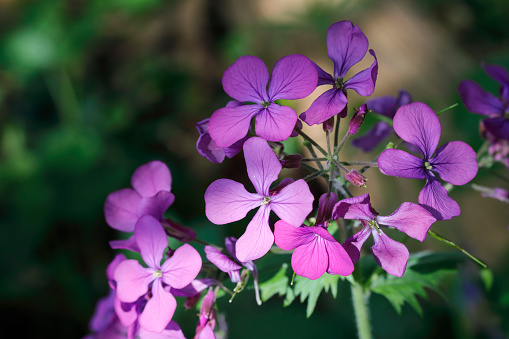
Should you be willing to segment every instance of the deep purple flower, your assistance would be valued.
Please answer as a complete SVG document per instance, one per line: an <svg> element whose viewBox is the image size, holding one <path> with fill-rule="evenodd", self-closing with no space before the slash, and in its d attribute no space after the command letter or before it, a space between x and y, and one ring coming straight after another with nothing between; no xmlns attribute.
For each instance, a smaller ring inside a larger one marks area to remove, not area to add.
<svg viewBox="0 0 509 339"><path fill-rule="evenodd" d="M319 124L340 113L340 117L345 117L347 112L343 110L347 104L346 89L352 89L362 96L368 96L373 93L377 77L378 67L377 60L374 51L370 49L369 52L374 58L373 64L368 68L358 73L346 81L344 79L349 69L354 65L363 59L368 49L368 42L367 38L358 26L354 26L350 21L341 21L330 26L327 32L327 45L328 55L334 64L334 75L329 74L315 64L318 74L318 86L323 85L332 85L333 88L325 92L318 97L305 112L300 115L300 118L309 125Z"/></svg>
<svg viewBox="0 0 509 339"><path fill-rule="evenodd" d="M244 263L261 257L267 253L274 242L274 238L268 222L270 211L274 211L281 219L297 227L302 224L307 215L311 212L314 198L306 182L301 179L281 187L276 187L275 191L269 191L270 184L275 181L282 168L281 164L266 141L260 138L255 137L249 139L244 145L244 152L248 175L255 188L256 193L249 193L242 184L228 179L220 179L213 182L207 189L205 193L206 215L210 221L216 224L224 224L236 221L245 217L248 211L254 208L260 207L247 227L246 231L236 243L236 254L239 260Z"/></svg>
<svg viewBox="0 0 509 339"><path fill-rule="evenodd" d="M358 108L355 109L355 112L350 121L349 126L348 133L351 135L355 135L358 131L362 124L365 118L365 115L370 111L365 103Z"/></svg>
<svg viewBox="0 0 509 339"><path fill-rule="evenodd" d="M387 273L400 277L404 274L409 256L407 248L402 244L389 238L382 230L380 225L386 225L395 228L411 237L420 241L424 241L428 231L431 226L436 220L426 209L415 203L405 202L389 216L381 216L371 207L369 193L361 196L344 199L338 202L335 206L333 212L333 219L343 218L346 219L356 219L360 220L364 227L361 231L345 241L343 246L354 263L360 259L360 249L371 233L374 240L374 244L371 248L376 261Z"/></svg>
<svg viewBox="0 0 509 339"><path fill-rule="evenodd" d="M331 192L332 193L324 193L319 199L318 211L315 223L315 226L319 226L323 227L327 229L332 215L332 211L334 206L338 201L338 197L335 193Z"/></svg>
<svg viewBox="0 0 509 339"><path fill-rule="evenodd" d="M411 95L406 91L400 89L398 97L386 96L371 99L365 102L368 109L374 113L384 116L392 120L398 108L404 105L411 103L412 101ZM393 132L392 126L386 122L382 121L379 121L363 136L357 138L351 141L353 146L361 149L365 152L370 152Z"/></svg>
<svg viewBox="0 0 509 339"><path fill-rule="evenodd" d="M459 141L452 141L442 146L435 152L440 137L441 127L439 120L435 113L424 103L417 102L399 107L394 119L394 130L404 140L418 147L423 156L421 159L404 151L396 149L388 149L381 153L378 160L378 164L381 172L388 175L406 178L426 179L426 183L419 195L419 203L427 208L437 220L447 220L460 214L460 209L457 203L449 197L447 191L440 183L435 174L439 175L441 179L454 185L462 185L467 183L475 177L478 169L475 151L466 143Z"/></svg>
<svg viewBox="0 0 509 339"><path fill-rule="evenodd" d="M509 140L509 119L505 116L509 111L509 77L507 72L503 67L496 65L483 65L484 70L495 80L501 85L498 98L483 89L476 83L470 80L465 80L460 83L458 90L463 101L466 107L470 112L486 116L482 123L488 132L497 138Z"/></svg>
<svg viewBox="0 0 509 339"><path fill-rule="evenodd" d="M126 260L120 263L114 273L117 284L117 296L122 302L129 303L135 302L149 291L150 297L139 317L139 325L147 331L161 332L171 320L176 307L176 300L169 290L173 288L182 288L189 284L199 273L202 263L201 258L197 251L189 245L185 244L177 249L171 258L161 264L164 252L168 244L168 238L158 220L148 214L140 218L136 225L134 233L135 239L140 249L141 256L148 267L144 267L136 260Z"/></svg>
<svg viewBox="0 0 509 339"><path fill-rule="evenodd" d="M240 103L255 103L232 107L221 108L214 112L209 121L209 132L216 145L223 148L227 147L246 136L252 119L256 117L255 126L256 134L263 139L271 141L282 141L287 139L291 134L296 124L297 118L295 111L291 108L273 103L279 99L293 100L304 98L315 90L318 77L317 72L312 63L308 58L302 55L292 55L281 58L277 61L274 67L270 84L267 91L269 76L268 70L262 60L253 56L245 56L241 57L225 71L222 81L225 92Z"/></svg>

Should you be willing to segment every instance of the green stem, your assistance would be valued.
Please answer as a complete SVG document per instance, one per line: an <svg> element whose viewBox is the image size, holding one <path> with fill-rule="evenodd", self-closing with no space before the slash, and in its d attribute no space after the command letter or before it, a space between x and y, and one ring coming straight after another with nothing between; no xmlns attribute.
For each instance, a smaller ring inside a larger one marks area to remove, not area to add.
<svg viewBox="0 0 509 339"><path fill-rule="evenodd" d="M453 242L436 233L430 229L429 231L428 229L428 234L429 234L440 241L445 243L457 249L466 255L471 259L477 263L483 268L487 268L487 265L483 262L472 255L464 249L459 246Z"/></svg>
<svg viewBox="0 0 509 339"><path fill-rule="evenodd" d="M351 285L352 300L353 306L355 312L355 316L359 339L372 339L371 326L369 316L369 311L368 307L369 295L368 293L365 294L362 286L359 283L355 282Z"/></svg>
<svg viewBox="0 0 509 339"><path fill-rule="evenodd" d="M345 166L363 166L374 167L378 167L378 162L376 161L341 161L341 165L342 164Z"/></svg>
<svg viewBox="0 0 509 339"><path fill-rule="evenodd" d="M301 161L305 162L309 162L324 161L328 161L329 159L325 157L321 157L323 158L302 158Z"/></svg>
<svg viewBox="0 0 509 339"><path fill-rule="evenodd" d="M435 114L437 115L437 116L449 110L458 106L458 103L456 103L442 110Z"/></svg>
<svg viewBox="0 0 509 339"><path fill-rule="evenodd" d="M321 170L320 170L310 174L303 178L304 181L308 182L322 175L327 170L323 169Z"/></svg>
<svg viewBox="0 0 509 339"><path fill-rule="evenodd" d="M303 138L309 142L319 150L322 154L326 156L328 155L326 151L312 139L306 134L301 130L298 131L298 132ZM314 157L316 157L315 155Z"/></svg>

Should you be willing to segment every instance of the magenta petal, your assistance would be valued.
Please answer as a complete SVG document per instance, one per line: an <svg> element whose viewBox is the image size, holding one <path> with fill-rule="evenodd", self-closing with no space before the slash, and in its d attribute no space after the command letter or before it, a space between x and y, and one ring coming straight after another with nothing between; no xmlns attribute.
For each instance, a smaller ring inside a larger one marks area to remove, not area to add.
<svg viewBox="0 0 509 339"><path fill-rule="evenodd" d="M404 275L409 256L409 251L404 245L391 239L380 230L379 232L375 231L372 232L374 240L374 244L371 248L376 261L387 273L400 277Z"/></svg>
<svg viewBox="0 0 509 339"><path fill-rule="evenodd" d="M140 250L138 245L136 242L134 235L133 235L127 239L123 240L113 240L109 242L110 247L113 249L126 249L134 252L138 252L139 254Z"/></svg>
<svg viewBox="0 0 509 339"><path fill-rule="evenodd" d="M154 283L152 289L152 298L149 299L143 311L139 317L139 322L141 327L148 331L155 332L159 332L163 331L170 321L175 311L177 304L175 299L171 293L165 291L161 283L161 279L157 279Z"/></svg>
<svg viewBox="0 0 509 339"><path fill-rule="evenodd" d="M438 220L447 220L453 217L460 215L461 211L459 205L448 195L447 191L434 176L428 174L426 184L420 192L418 200L420 204L433 214L434 217Z"/></svg>
<svg viewBox="0 0 509 339"><path fill-rule="evenodd" d="M378 65L376 56L373 50L370 49L369 52L374 57L374 61L370 67L358 73L344 83L344 90L348 89L352 89L356 91L359 95L364 96L370 96L374 91L377 78L378 70Z"/></svg>
<svg viewBox="0 0 509 339"><path fill-rule="evenodd" d="M261 111L256 118L255 125L256 134L262 138L269 141L283 141L289 138L293 130L297 120L296 112L292 108L285 106L281 106L273 103L265 109Z"/></svg>
<svg viewBox="0 0 509 339"><path fill-rule="evenodd" d="M504 107L501 101L492 94L486 91L479 85L473 81L469 80L465 80L460 83L458 90L463 102L466 107L470 112L488 116L492 114L503 114L504 110Z"/></svg>
<svg viewBox="0 0 509 339"><path fill-rule="evenodd" d="M268 69L264 63L260 58L253 56L243 56L238 59L225 71L222 80L223 87L226 93L231 97L241 102L251 102L260 103L263 101L268 101L267 90L266 91L269 77Z"/></svg>
<svg viewBox="0 0 509 339"><path fill-rule="evenodd" d="M162 161L152 161L136 169L131 178L131 186L143 197L152 197L160 191L171 191L172 177L169 168Z"/></svg>
<svg viewBox="0 0 509 339"><path fill-rule="evenodd" d="M401 150L395 149L387 149L381 153L378 159L378 165L381 173L388 175L406 178L419 179L421 180L425 178L425 174L423 160L413 155Z"/></svg>
<svg viewBox="0 0 509 339"><path fill-rule="evenodd" d="M343 91L332 88L321 94L311 105L305 112L300 115L300 117L306 124L311 125L319 124L324 122L330 118L340 113L345 107L348 101Z"/></svg>
<svg viewBox="0 0 509 339"><path fill-rule="evenodd" d="M283 220L280 220L275 223L274 228L274 237L276 245L282 249L288 251L292 250L300 246L302 246L310 242L315 239L315 234L312 232L311 227L304 226L296 227L288 223Z"/></svg>
<svg viewBox="0 0 509 339"><path fill-rule="evenodd" d="M159 332L151 332L144 329L145 328L140 328L138 335L140 339L186 339L183 333L178 324L173 321L170 321L163 331Z"/></svg>
<svg viewBox="0 0 509 339"><path fill-rule="evenodd" d="M105 219L109 226L120 231L127 232L133 232L135 223L138 219L137 210L139 204L142 198L140 196L134 189L122 189L108 195L104 207Z"/></svg>
<svg viewBox="0 0 509 339"><path fill-rule="evenodd" d="M215 163L222 163L225 157L225 152L223 148L218 147L212 139L209 133L201 134L197 140L196 147L199 153L208 160Z"/></svg>
<svg viewBox="0 0 509 339"><path fill-rule="evenodd" d="M318 78L318 74L312 62L305 56L296 54L283 57L277 61L272 72L272 76L268 91L269 101L273 102L278 99L294 100L304 98L313 92L317 85Z"/></svg>
<svg viewBox="0 0 509 339"><path fill-rule="evenodd" d="M349 21L341 21L330 26L327 32L327 42L328 56L334 63L334 78L340 77L344 78L348 70L365 56L368 48L368 40L364 34L357 25L355 26Z"/></svg>
<svg viewBox="0 0 509 339"><path fill-rule="evenodd" d="M360 253L362 246L369 237L371 233L370 227L366 225L362 230L351 237L351 238L347 239L343 245L344 248L354 264L358 261L360 257Z"/></svg>
<svg viewBox="0 0 509 339"><path fill-rule="evenodd" d="M270 211L269 205L262 205L248 225L245 232L238 240L236 244L236 254L239 261L244 262L260 258L268 252L274 242L274 237L268 222Z"/></svg>
<svg viewBox="0 0 509 339"><path fill-rule="evenodd" d="M307 183L302 179L300 179L286 186L278 193L271 197L270 208L275 212L278 217L296 227L301 225L307 216L312 210L313 206L312 205L314 198L313 194L310 191Z"/></svg>
<svg viewBox="0 0 509 339"><path fill-rule="evenodd" d="M328 267L328 257L325 245L325 240L318 236L313 235L313 239L309 242L296 248L292 255L291 264L293 269L297 275L303 276L313 280L317 279L325 273Z"/></svg>
<svg viewBox="0 0 509 339"><path fill-rule="evenodd" d="M159 191L157 194L151 197L145 197L141 200L137 210L137 215L140 216L146 215L150 215L154 217L159 220L163 220L163 215L167 208L174 202L175 198L173 194L168 191Z"/></svg>
<svg viewBox="0 0 509 339"><path fill-rule="evenodd" d="M196 339L216 339L216 337L214 333L212 328L208 325L205 325L202 330Z"/></svg>
<svg viewBox="0 0 509 339"><path fill-rule="evenodd" d="M179 289L171 288L170 289L171 294L177 297L185 297L187 298L192 297L201 292L207 288L218 283L215 279L207 278L202 279L195 279L189 284L184 287Z"/></svg>
<svg viewBox="0 0 509 339"><path fill-rule="evenodd" d="M161 270L163 274L162 280L173 288L183 288L194 280L198 274L202 266L202 260L197 250L188 244L184 244L176 250L172 257L171 257L163 263Z"/></svg>
<svg viewBox="0 0 509 339"><path fill-rule="evenodd" d="M211 184L207 189L204 196L205 200L206 215L209 220L215 224L224 224L236 221L245 217L248 211L260 205L263 200L263 196L247 192L243 185L230 179L218 179Z"/></svg>
<svg viewBox="0 0 509 339"><path fill-rule="evenodd" d="M126 260L126 258L124 254L117 254L113 260L112 260L108 266L106 271L108 280L109 280L110 286L113 290L116 287L110 282L115 279L114 278L114 272L120 263Z"/></svg>
<svg viewBox="0 0 509 339"><path fill-rule="evenodd" d="M258 194L264 196L268 196L270 185L277 179L282 167L282 166L271 148L265 140L257 137L253 137L246 141L244 145L244 153L248 175Z"/></svg>
<svg viewBox="0 0 509 339"><path fill-rule="evenodd" d="M332 218L335 220L339 219L340 217L346 219L357 219L371 221L375 217L373 213L370 208L370 200L369 193L360 196L344 199L338 202L334 207L332 213Z"/></svg>
<svg viewBox="0 0 509 339"><path fill-rule="evenodd" d="M437 151L435 156L430 161L434 171L439 175L441 179L454 185L462 185L467 183L473 179L477 173L478 169L476 152L470 146L463 142L459 141L452 141L440 147Z"/></svg>
<svg viewBox="0 0 509 339"><path fill-rule="evenodd" d="M495 136L495 137L507 140L509 140L509 121L507 118L503 117L497 117L493 118L488 118L483 120L482 122L487 131Z"/></svg>
<svg viewBox="0 0 509 339"><path fill-rule="evenodd" d="M431 226L436 220L431 213L421 206L417 204L409 202L403 202L390 216L377 216L377 222L380 224L390 226L395 228L402 232L406 233L407 235L420 241L424 241L428 231Z"/></svg>
<svg viewBox="0 0 509 339"><path fill-rule="evenodd" d="M328 267L327 272L330 274L339 274L345 276L349 275L354 271L354 266L351 259L345 250L324 227L311 227L312 232L318 237L320 237L324 244L327 252L328 258Z"/></svg>
<svg viewBox="0 0 509 339"><path fill-rule="evenodd" d="M141 296L147 293L149 283L155 279L152 273L152 270L143 267L135 260L125 260L119 264L114 273L114 279L117 283L117 296L121 301L129 303L137 300Z"/></svg>
<svg viewBox="0 0 509 339"><path fill-rule="evenodd" d="M127 327L132 325L138 318L138 314L136 310L136 303L124 303L117 297L114 302L114 306L115 312L120 321L122 325Z"/></svg>
<svg viewBox="0 0 509 339"><path fill-rule="evenodd" d="M429 159L436 149L440 137L441 129L440 123L434 111L425 104L420 102L415 102L410 104L402 106L397 111L393 121L393 126L396 133L404 140L419 147L425 159Z"/></svg>
<svg viewBox="0 0 509 339"><path fill-rule="evenodd" d="M216 248L211 246L205 246L205 252L207 259L215 265L222 271L228 273L235 270L240 270L242 267L236 263Z"/></svg>
<svg viewBox="0 0 509 339"><path fill-rule="evenodd" d="M159 221L150 215L148 215L140 218L136 224L134 235L141 252L141 255L144 261L150 268L159 269L163 254L168 244L168 239L164 230Z"/></svg>
<svg viewBox="0 0 509 339"><path fill-rule="evenodd" d="M230 146L247 135L252 118L260 111L264 109L262 105L254 104L256 105L247 105L236 107L227 107L216 110L212 115L209 122L209 133L215 143L218 147L225 148Z"/></svg>

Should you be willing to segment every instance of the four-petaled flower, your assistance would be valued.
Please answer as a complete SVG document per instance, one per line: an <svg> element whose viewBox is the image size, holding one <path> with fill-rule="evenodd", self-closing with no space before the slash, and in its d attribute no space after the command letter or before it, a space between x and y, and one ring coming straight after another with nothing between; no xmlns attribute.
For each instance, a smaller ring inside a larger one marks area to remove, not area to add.
<svg viewBox="0 0 509 339"><path fill-rule="evenodd" d="M360 220L364 227L361 231L345 241L343 246L355 264L359 259L361 247L370 235L373 234L374 244L371 248L374 257L377 262L387 273L400 277L404 274L409 256L408 249L402 244L389 238L381 229L380 225L385 225L393 227L422 242L426 237L427 232L436 219L426 209L415 203L405 202L398 207L395 212L388 216L381 216L371 207L369 193L361 196L344 199L338 202L334 207L332 218L356 219Z"/></svg>
<svg viewBox="0 0 509 339"><path fill-rule="evenodd" d="M300 226L311 211L314 198L306 182L301 179L290 183L286 182L273 190L269 191L270 186L277 178L282 166L266 141L260 138L254 137L244 143L244 152L248 175L255 188L256 193L249 193L242 184L229 179L220 179L213 182L207 189L205 193L206 215L210 221L216 224L224 224L236 221L244 218L249 210L259 207L257 212L247 227L246 231L239 239L236 244L236 254L238 259L243 262L260 258L268 252L274 241L274 237L268 222L270 211L274 211L279 218L294 226Z"/></svg>
<svg viewBox="0 0 509 339"><path fill-rule="evenodd" d="M319 96L304 113L300 114L300 118L309 125L313 125L321 123L338 114L341 117L345 117L347 113L344 109L348 102L346 94L346 89L352 89L362 96L368 96L372 94L374 90L377 77L378 69L377 59L373 50L369 50L370 54L375 58L373 64L368 68L358 73L346 81L344 79L349 69L354 65L363 59L368 49L368 39L358 26L354 26L351 21L341 21L330 26L327 32L327 49L329 58L334 62L334 74L333 76L326 72L315 64L318 74L318 86L323 85L330 85L334 86Z"/></svg>
<svg viewBox="0 0 509 339"><path fill-rule="evenodd" d="M394 118L394 128L396 133L405 141L418 147L423 156L421 159L404 151L395 149L388 149L381 153L378 160L378 164L381 172L388 175L407 178L426 179L426 183L419 195L419 203L427 208L437 220L447 220L460 214L460 209L458 205L448 194L446 189L442 186L433 172L437 173L441 179L454 185L462 185L467 183L475 177L478 169L475 151L466 143L459 141L452 141L442 146L435 152L441 134L441 125L435 113L425 103L415 102L399 108Z"/></svg>

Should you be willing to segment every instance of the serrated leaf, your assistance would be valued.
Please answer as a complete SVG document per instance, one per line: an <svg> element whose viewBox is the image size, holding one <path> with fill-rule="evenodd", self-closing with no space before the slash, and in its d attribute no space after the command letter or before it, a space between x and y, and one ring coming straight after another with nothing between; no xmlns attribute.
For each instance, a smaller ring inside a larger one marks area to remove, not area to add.
<svg viewBox="0 0 509 339"><path fill-rule="evenodd" d="M301 303L307 299L306 317L309 318L312 314L314 310L319 296L322 290L326 292L330 291L335 299L337 295L337 290L339 275L330 275L326 273L323 276L315 280L311 280L307 278L300 276L296 276L295 281L294 287L294 291L295 297L300 295L300 299Z"/></svg>
<svg viewBox="0 0 509 339"><path fill-rule="evenodd" d="M289 281L288 277L286 275L286 271L288 267L288 264L284 263L280 269L273 277L259 285L262 301L266 301L276 294L283 297L287 292Z"/></svg>

